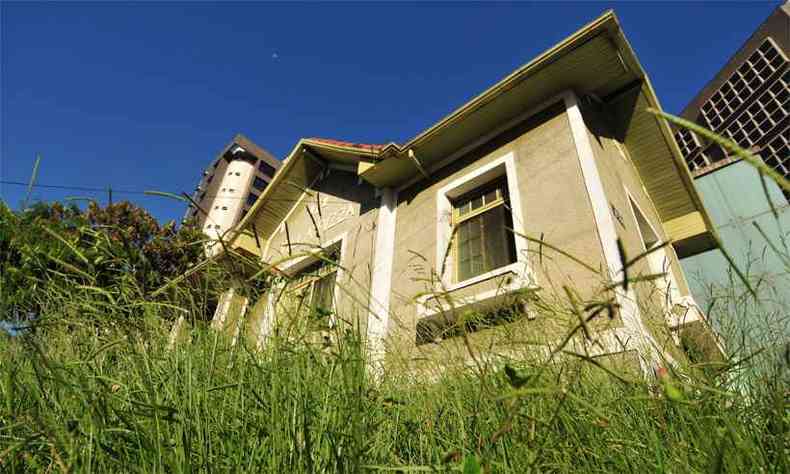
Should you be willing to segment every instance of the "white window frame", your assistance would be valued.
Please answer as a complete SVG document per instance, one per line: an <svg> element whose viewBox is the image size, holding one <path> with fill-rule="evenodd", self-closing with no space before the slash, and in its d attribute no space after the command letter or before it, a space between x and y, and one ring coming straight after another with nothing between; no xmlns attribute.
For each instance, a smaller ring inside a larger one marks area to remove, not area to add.
<svg viewBox="0 0 790 474"><path fill-rule="evenodd" d="M340 251L340 258L336 272L335 283L335 287L345 281L345 271L342 262L346 258L348 242L347 236L348 232L344 232L336 236L323 242L320 249L311 250L311 255L305 255L290 261L285 265L279 266L279 270L289 276L293 276L303 269L319 260L318 256L324 249L329 248L339 243ZM262 348L265 344L266 339L274 328L274 322L277 310L276 303L278 299L279 293L286 289L286 284L281 284L272 287L269 291L267 297L267 303L264 310L264 314L260 321L258 332L258 349ZM338 295L336 291L333 295L333 312L337 309ZM335 325L334 315L330 324Z"/></svg>
<svg viewBox="0 0 790 474"><path fill-rule="evenodd" d="M446 265L443 261L452 235L453 199L504 176L507 185L513 229L516 234L525 234L524 225L524 216L515 163L515 152L509 151L498 158L449 182L437 191L436 271L440 272L444 263L445 267L441 287L434 288L438 292L451 292L509 274L513 275L510 283L493 290L483 291L455 300L453 306L457 310L471 306L486 306L507 295L521 289L536 286L535 278L528 261L527 240L514 234L516 261L507 265L459 282L452 281L455 275L454 260L452 255L448 253ZM417 298L417 319L429 317L452 310L450 306L436 299L434 295L428 294ZM527 317L531 319L534 315L528 313Z"/></svg>
<svg viewBox="0 0 790 474"><path fill-rule="evenodd" d="M631 217L638 234L643 252L653 249L664 244L665 248L654 250L645 257L647 261L650 271L655 274L662 273L666 274L665 278L660 279L663 283L662 288L658 288L662 295L663 303L669 319L673 306L684 301L684 296L681 292L674 271L672 264L672 258L669 251L667 251L668 245L665 245L665 241L661 236L656 227L651 221L628 189L624 187L627 198ZM658 237L659 241L648 249L645 238L640 227L637 215L637 210L642 215L654 234ZM664 271L664 262L668 263L668 268ZM670 294L666 295L667 287L669 287Z"/></svg>
<svg viewBox="0 0 790 474"><path fill-rule="evenodd" d="M443 289L448 292L459 289L508 273L515 273L521 280L530 281L530 275L527 254L527 240L516 234L525 234L523 224L524 220L516 170L514 152L510 151L489 163L469 172L445 185L437 191L436 262L436 270L440 273L444 265L444 273L441 277ZM507 184L513 228L516 233L514 237L516 258L515 262L459 282L454 281L455 271L455 261L449 253L445 262L445 255L452 236L452 221L453 209L452 200L505 175Z"/></svg>

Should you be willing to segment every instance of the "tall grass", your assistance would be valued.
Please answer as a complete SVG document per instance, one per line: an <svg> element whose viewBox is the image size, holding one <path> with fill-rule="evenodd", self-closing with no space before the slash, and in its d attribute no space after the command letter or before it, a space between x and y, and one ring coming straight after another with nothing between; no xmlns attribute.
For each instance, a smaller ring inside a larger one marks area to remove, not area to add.
<svg viewBox="0 0 790 474"><path fill-rule="evenodd" d="M0 472L38 472L408 472L790 472L790 419L788 381L789 349L764 353L755 344L731 347L728 360L713 367L689 364L656 380L642 377L628 361L603 363L584 354L568 355L564 344L555 347L550 360L526 357L497 361L475 359L479 370L453 370L427 361L429 376L417 377L411 371L370 372L362 329L357 324L335 326L330 346L292 333L275 333L262 350L207 327L216 290L205 281L224 281L255 299L277 274L239 255L222 266L210 260L192 269L211 273L211 279L183 277L157 288L144 288L129 274L122 255L113 255L117 276L101 287L88 284L78 268L65 268L39 276L35 287L21 293L38 312L34 327L14 336L0 335ZM594 310L603 319L613 308L610 301L579 301L573 288L562 287L564 301L532 301L543 317L571 316L569 330L578 336L588 330L583 311ZM185 338L173 346L167 337L173 321L181 317L192 327ZM515 352L528 353L532 343L516 333L502 332ZM742 311L745 305L724 304L724 311ZM540 251L548 253L551 246L541 240ZM719 314L721 320L739 314Z"/></svg>
<svg viewBox="0 0 790 474"><path fill-rule="evenodd" d="M514 360L479 371L434 370L434 377L415 378L413 374L393 372L375 380L367 368L364 339L355 326L338 326L330 348L293 335L272 337L263 351L253 350L242 337L235 344L222 333L205 328L207 298L195 299L188 277L162 291L168 298L152 300L130 280L121 280L105 293L85 288L76 277L72 285L59 274L59 286L46 286L34 296L41 315L33 331L0 340L0 472L422 472L788 472L790 415L787 404L787 361L737 355L715 373L688 369L687 376L648 380L628 370L627 364L598 367L593 359L558 357L551 364ZM167 332L176 316L185 316L193 327L187 340L170 349ZM217 278L231 279L226 267L216 266ZM244 289L252 294L260 285L255 280Z"/></svg>
<svg viewBox="0 0 790 474"><path fill-rule="evenodd" d="M167 351L164 328L156 320L134 331L96 329L91 325L52 320L34 335L4 340L0 360L0 460L3 472L286 472L453 471L477 459L488 472L789 472L787 388L776 373L765 372L740 381L738 392L710 380L674 381L663 387L640 381L622 383L584 363L565 360L548 370L518 365L489 374L484 382L473 372L447 374L437 381L425 382L395 376L377 383L367 376L359 336L349 332L329 351L276 339L262 355L248 350L241 344L231 346L219 332L197 329L190 343Z"/></svg>

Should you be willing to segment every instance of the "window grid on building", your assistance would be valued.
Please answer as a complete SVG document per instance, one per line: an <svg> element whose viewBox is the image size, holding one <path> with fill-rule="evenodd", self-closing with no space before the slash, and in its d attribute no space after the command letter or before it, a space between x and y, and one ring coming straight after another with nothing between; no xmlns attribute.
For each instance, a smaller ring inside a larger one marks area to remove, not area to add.
<svg viewBox="0 0 790 474"><path fill-rule="evenodd" d="M781 53L770 39L767 40L749 56L730 77L711 97L702 107L701 111L704 118L711 129L717 131L734 112L756 91L770 78L772 74L787 64L787 60Z"/></svg>
<svg viewBox="0 0 790 474"><path fill-rule="evenodd" d="M776 135L773 139L763 146L759 154L766 164L777 170L787 178L790 178L790 127L786 127L782 132Z"/></svg>
<svg viewBox="0 0 790 474"><path fill-rule="evenodd" d="M255 176L253 183L253 187L258 190L261 191L266 188L266 187L268 183L264 180L259 177Z"/></svg>
<svg viewBox="0 0 790 474"><path fill-rule="evenodd" d="M711 164L710 160L706 153L702 152L704 153L699 153L693 156L687 157L686 161L689 168L692 172L701 169L705 168Z"/></svg>
<svg viewBox="0 0 790 474"><path fill-rule="evenodd" d="M745 110L733 121L728 125L723 134L744 148L749 148L755 145L790 114L790 71L787 71L767 89Z"/></svg>
<svg viewBox="0 0 790 474"><path fill-rule="evenodd" d="M675 137L677 142L684 157L690 157L700 149L702 145L699 139L694 133L687 129L678 129L675 133Z"/></svg>

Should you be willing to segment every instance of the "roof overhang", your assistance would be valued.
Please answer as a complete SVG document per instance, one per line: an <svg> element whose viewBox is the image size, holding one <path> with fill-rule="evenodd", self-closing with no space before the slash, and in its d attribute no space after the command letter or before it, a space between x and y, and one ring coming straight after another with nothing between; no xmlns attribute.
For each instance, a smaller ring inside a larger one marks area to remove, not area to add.
<svg viewBox="0 0 790 474"><path fill-rule="evenodd" d="M367 147L310 139L300 140L281 169L238 227L244 230L239 238L244 239L256 214L261 214L255 221L259 235L270 235L297 199L323 166L332 165L353 169L364 180L377 187L403 187L423 179L446 164L447 159L483 141L495 131L544 104L549 99L569 90L603 104L615 115L622 127L619 138L625 142L667 232L680 256L688 256L717 247L717 240L710 219L702 204L668 125L645 109L661 109L651 84L624 35L613 11L609 11L552 48L543 53L402 146L394 145ZM277 200L270 199L276 192Z"/></svg>
<svg viewBox="0 0 790 474"><path fill-rule="evenodd" d="M360 163L372 163L380 158L380 150L334 144L314 139L302 139L295 146L269 184L237 226L236 234L231 238L231 247L241 249L257 255L261 254L261 247L273 233L306 191L328 170L333 169L356 173Z"/></svg>
<svg viewBox="0 0 790 474"><path fill-rule="evenodd" d="M446 158L480 143L495 130L522 117L524 113L546 104L546 100L569 90L601 103L617 116L623 127L620 138L631 152L637 168L669 236L681 258L718 247L711 221L693 185L693 181L668 125L649 112L647 108L662 109L648 78L626 38L614 13L608 11L566 39L537 57L402 146L399 154L375 163L360 164L359 173L362 178L379 187L401 187L420 180L422 175L431 173L447 163Z"/></svg>

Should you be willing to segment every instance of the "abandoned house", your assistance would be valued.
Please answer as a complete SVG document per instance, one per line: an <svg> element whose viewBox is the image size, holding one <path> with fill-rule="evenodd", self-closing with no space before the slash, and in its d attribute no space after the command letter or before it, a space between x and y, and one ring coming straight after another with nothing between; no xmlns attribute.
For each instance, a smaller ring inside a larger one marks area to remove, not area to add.
<svg viewBox="0 0 790 474"><path fill-rule="evenodd" d="M383 364L417 364L421 360L469 364L469 345L478 349L477 357L516 356L525 347L540 347L544 355L574 327L583 327L569 347L593 357L624 356L646 372L696 351L696 356L717 357L723 350L692 297L678 259L718 247L717 239L668 125L647 110L661 108L651 85L613 12L607 12L404 144L371 145L316 138L301 139L229 239L230 249L261 261L279 276L266 291L254 297L232 288L222 296L214 317L214 325L245 325L244 333L260 346L295 317L324 319L322 337L332 344L328 330L346 324L365 336L370 358Z"/></svg>

